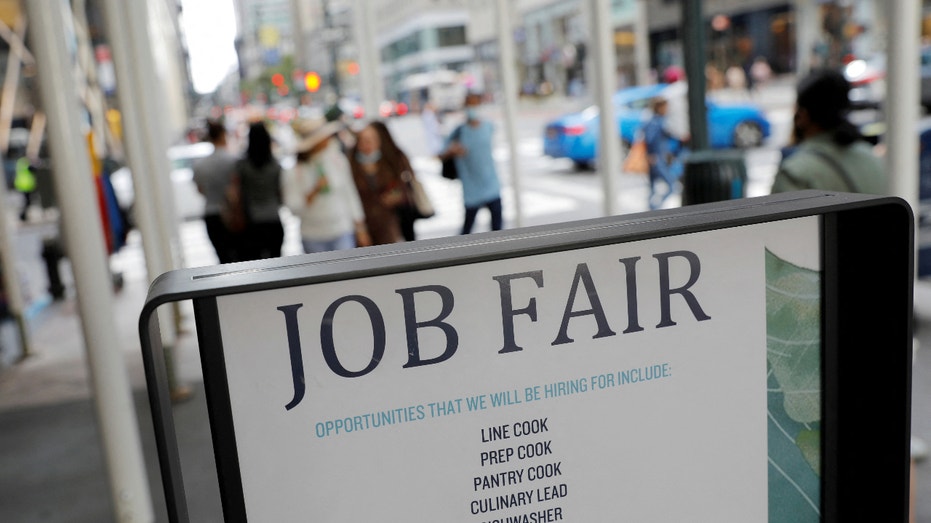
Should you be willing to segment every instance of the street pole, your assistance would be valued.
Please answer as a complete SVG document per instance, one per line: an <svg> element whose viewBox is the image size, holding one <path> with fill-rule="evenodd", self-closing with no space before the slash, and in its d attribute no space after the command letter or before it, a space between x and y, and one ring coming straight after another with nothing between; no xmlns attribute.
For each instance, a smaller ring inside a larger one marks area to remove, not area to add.
<svg viewBox="0 0 931 523"><path fill-rule="evenodd" d="M13 226L6 211L5 204L9 201L6 183L0 183L0 202L4 202L4 207L0 211L0 264L2 264L3 289L7 299L10 312L16 322L20 337L23 359L30 354L28 323L24 313L26 309L15 258L12 237ZM5 38L10 49L0 102L0 151L5 157L9 152L9 143L16 96L23 61L32 59L23 43L27 27L25 15L21 14L17 19L11 34Z"/></svg>
<svg viewBox="0 0 931 523"><path fill-rule="evenodd" d="M635 43L636 81L638 85L647 85L651 83L650 66L650 54L648 4L647 0L636 0L635 5L636 13L634 30L635 32Z"/></svg>
<svg viewBox="0 0 931 523"><path fill-rule="evenodd" d="M598 146L599 173L601 173L604 196L603 209L606 216L616 215L615 188L615 177L621 170L620 136L612 99L616 88L616 64L611 13L609 3L602 0L589 0L591 32L593 43L592 55L595 61L594 82L596 97L596 102L600 109L600 139Z"/></svg>
<svg viewBox="0 0 931 523"><path fill-rule="evenodd" d="M121 0L103 0L107 31L114 57L114 64L117 80L117 94L122 112L125 147L135 189L134 214L136 225L141 234L148 281L153 281L157 276L174 268L171 252L171 234L168 229L175 222L166 222L169 218L158 212L162 199L156 197L162 189L157 182L156 178L166 178L167 171L161 171L155 158L165 156L164 147L160 149L150 125L158 126L146 120L145 107L153 101L146 97L146 91L139 86L146 81L140 69L144 66L135 59L126 3ZM170 354L176 340L175 322L169 309L163 308L158 311L162 341L166 354ZM169 376L175 375L172 363L168 361Z"/></svg>
<svg viewBox="0 0 931 523"><path fill-rule="evenodd" d="M701 0L682 0L682 41L688 87L688 92L690 143L693 151L708 150L709 146L705 100L706 95L704 70L706 58L705 29Z"/></svg>
<svg viewBox="0 0 931 523"><path fill-rule="evenodd" d="M795 0L795 14L796 64L796 72L799 78L806 76L811 68L811 58L816 36L820 31L818 23L818 9L814 0Z"/></svg>
<svg viewBox="0 0 931 523"><path fill-rule="evenodd" d="M328 39L326 43L331 65L331 73L329 79L331 88L337 100L340 96L340 90L338 74L338 50L334 39ZM331 12L332 0L324 0L323 9L324 7L324 24L325 30L331 30L334 28L333 21L333 17Z"/></svg>
<svg viewBox="0 0 931 523"><path fill-rule="evenodd" d="M521 197L520 171L518 149L518 139L515 124L517 116L516 111L517 99L516 101L517 85L515 56L510 11L512 2L508 0L496 0L499 53L499 61L504 112L504 118L510 157L509 164L511 181L514 197L515 225L520 228L523 224Z"/></svg>
<svg viewBox="0 0 931 523"><path fill-rule="evenodd" d="M2 268L2 276L3 290L6 297L8 309L16 322L19 331L22 350L22 359L30 355L30 350L28 324L25 313L26 308L19 277L19 273L14 253L15 247L13 243L13 232L14 222L10 220L6 205L9 199L6 183L0 183L0 202L5 203L0 210L0 268Z"/></svg>
<svg viewBox="0 0 931 523"><path fill-rule="evenodd" d="M384 90L380 73L380 60L377 47L373 37L375 33L374 20L371 14L371 2L363 0L353 0L354 32L359 55L360 75L362 90L362 101L366 116L370 119L377 118L379 105L384 97Z"/></svg>
<svg viewBox="0 0 931 523"><path fill-rule="evenodd" d="M116 522L152 522L154 518L134 404L115 321L111 281L101 218L97 207L89 156L85 146L80 102L68 78L74 69L69 52L70 42L66 22L68 2L29 0L25 2L35 35L34 44L41 99L49 118L48 135L53 162L57 168L54 180L62 215L62 227L72 265L97 417L108 471L110 491Z"/></svg>
<svg viewBox="0 0 931 523"><path fill-rule="evenodd" d="M306 73L307 69L306 65L305 30L304 21L302 15L303 11L301 0L291 0L292 22L292 27L294 43L294 67L302 73Z"/></svg>
<svg viewBox="0 0 931 523"><path fill-rule="evenodd" d="M164 120L164 110L167 104L163 95L162 85L156 73L156 66L152 51L152 42L149 31L147 2L123 2L123 25L120 29L124 33L131 55L132 88L138 96L138 106L141 111L143 144L146 148L146 159L150 174L144 187L155 200L155 211L160 225L159 230L165 265L171 268L183 267L178 230L179 226L170 178L171 167L167 154L168 145Z"/></svg>
<svg viewBox="0 0 931 523"><path fill-rule="evenodd" d="M22 65L27 59L33 61L25 47L24 42L27 26L25 16L21 14L17 19L11 32L4 38L9 48L0 104L0 150L4 155L8 154L10 135L15 106L15 101L21 73ZM4 25L0 21L0 26Z"/></svg>
<svg viewBox="0 0 931 523"><path fill-rule="evenodd" d="M920 104L918 68L919 62L918 48L920 40L921 4L920 0L899 0L888 4L889 14L889 27L887 39L888 65L886 82L894 95L886 97L886 121L890 123L887 127L886 149L886 168L890 183L890 194L905 199L914 209L918 210L919 166L918 116Z"/></svg>

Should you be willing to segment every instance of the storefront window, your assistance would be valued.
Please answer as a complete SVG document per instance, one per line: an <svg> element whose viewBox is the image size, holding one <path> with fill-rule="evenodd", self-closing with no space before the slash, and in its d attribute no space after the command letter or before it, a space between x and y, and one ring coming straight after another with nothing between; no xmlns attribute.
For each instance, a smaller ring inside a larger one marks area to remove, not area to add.
<svg viewBox="0 0 931 523"><path fill-rule="evenodd" d="M467 44L465 26L455 26L451 27L437 28L438 41L439 47L444 47L461 46Z"/></svg>

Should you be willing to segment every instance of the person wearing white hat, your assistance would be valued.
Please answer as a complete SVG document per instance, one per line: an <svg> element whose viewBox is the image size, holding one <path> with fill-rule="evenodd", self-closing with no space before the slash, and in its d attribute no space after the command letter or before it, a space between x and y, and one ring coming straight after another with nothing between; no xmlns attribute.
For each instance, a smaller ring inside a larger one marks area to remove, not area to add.
<svg viewBox="0 0 931 523"><path fill-rule="evenodd" d="M307 253L321 252L365 246L370 244L364 213L351 173L348 161L333 137L342 127L341 122L327 122L325 118L297 119L291 125L298 137L296 164L286 177L285 202L290 211L300 218L300 227L303 250Z"/></svg>

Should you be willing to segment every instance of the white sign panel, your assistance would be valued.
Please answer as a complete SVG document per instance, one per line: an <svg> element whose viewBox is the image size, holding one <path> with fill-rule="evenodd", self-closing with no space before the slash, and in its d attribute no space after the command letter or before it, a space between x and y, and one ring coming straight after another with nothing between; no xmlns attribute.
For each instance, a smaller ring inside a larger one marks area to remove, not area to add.
<svg viewBox="0 0 931 523"><path fill-rule="evenodd" d="M767 252L816 273L819 269L819 218L807 218L472 264L219 297L217 303L246 512L252 521L430 521L493 522L704 521L727 522L767 521L768 509L767 327Z"/></svg>

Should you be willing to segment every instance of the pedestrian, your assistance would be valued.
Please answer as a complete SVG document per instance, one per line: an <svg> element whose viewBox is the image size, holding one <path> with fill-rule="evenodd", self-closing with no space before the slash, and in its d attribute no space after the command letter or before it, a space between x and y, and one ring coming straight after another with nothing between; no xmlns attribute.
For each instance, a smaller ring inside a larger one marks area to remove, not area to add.
<svg viewBox="0 0 931 523"><path fill-rule="evenodd" d="M409 206L409 202L401 175L405 167L399 158L386 156L383 152L384 143L376 126L370 123L358 132L356 144L350 151L348 155L354 181L360 197L365 214L367 226L373 246L404 241L398 208Z"/></svg>
<svg viewBox="0 0 931 523"><path fill-rule="evenodd" d="M289 209L300 219L301 242L305 253L311 253L347 249L370 244L366 227L364 213L348 162L335 135L343 125L338 122L328 122L323 118L296 120L292 125L298 138L296 161L294 168L286 174L290 184L284 190Z"/></svg>
<svg viewBox="0 0 931 523"><path fill-rule="evenodd" d="M378 163L384 168L393 173L401 182L405 198L403 202L394 208L398 216L402 235L407 242L416 240L415 221L421 217L415 206L413 191L416 175L408 157L404 151L398 146L389 129L383 121L373 121L370 125L377 131L380 143L381 158Z"/></svg>
<svg viewBox="0 0 931 523"><path fill-rule="evenodd" d="M663 81L669 84L662 92L668 106L665 121L665 127L681 144L688 144L691 138L689 116L688 87L685 72L680 66L668 66L663 73Z"/></svg>
<svg viewBox="0 0 931 523"><path fill-rule="evenodd" d="M650 186L649 205L650 210L661 208L663 204L674 191L681 171L681 164L677 157L678 145L675 138L666 128L666 116L669 104L667 99L663 97L655 97L651 102L652 117L644 126L642 131L648 157ZM663 193L659 192L659 185L666 187Z"/></svg>
<svg viewBox="0 0 931 523"><path fill-rule="evenodd" d="M491 230L499 230L503 229L503 217L500 190L500 183L492 153L493 124L482 117L480 112L481 94L469 93L464 102L466 121L455 129L448 138L443 152L438 156L442 159L454 158L459 178L462 184L465 215L461 233L469 234L472 230L477 213L481 208L487 208L491 215Z"/></svg>
<svg viewBox="0 0 931 523"><path fill-rule="evenodd" d="M753 88L757 91L766 86L772 77L773 72L767 60L764 56L757 56L750 67L750 73L749 75L752 80Z"/></svg>
<svg viewBox="0 0 931 523"><path fill-rule="evenodd" d="M214 149L210 155L195 162L192 168L194 181L198 190L205 197L204 222L208 237L216 252L220 264L236 261L234 232L228 230L221 217L222 210L226 202L226 192L236 167L237 159L227 148L227 135L225 126L219 121L212 120L207 122L206 131L207 141L213 145Z"/></svg>
<svg viewBox="0 0 931 523"><path fill-rule="evenodd" d="M444 140L442 131L441 122L436 110L435 103L428 100L424 105L421 114L421 120L425 135L427 148L429 153L434 156L439 154L442 150Z"/></svg>
<svg viewBox="0 0 931 523"><path fill-rule="evenodd" d="M272 152L272 140L264 122L254 122L249 126L248 141L245 157L237 162L236 171L241 187L242 197L248 221L239 246L240 260L251 260L280 257L284 236L284 232L278 211L282 204L281 185L282 169Z"/></svg>
<svg viewBox="0 0 931 523"><path fill-rule="evenodd" d="M740 65L735 64L728 67L725 71L725 76L727 85L733 95L741 96L749 93L749 87L748 78L745 69Z"/></svg>
<svg viewBox="0 0 931 523"><path fill-rule="evenodd" d="M33 196L37 185L35 175L33 171L33 163L28 156L22 156L16 160L15 165L14 189L22 194L24 198L23 203L19 217L20 221L26 221L28 216L28 212L33 203Z"/></svg>
<svg viewBox="0 0 931 523"><path fill-rule="evenodd" d="M796 146L781 161L772 186L772 193L797 190L814 189L864 193L882 195L887 194L887 176L880 160L858 130L847 118L851 106L849 98L850 84L840 71L821 69L814 71L799 82L793 125L793 139Z"/></svg>

